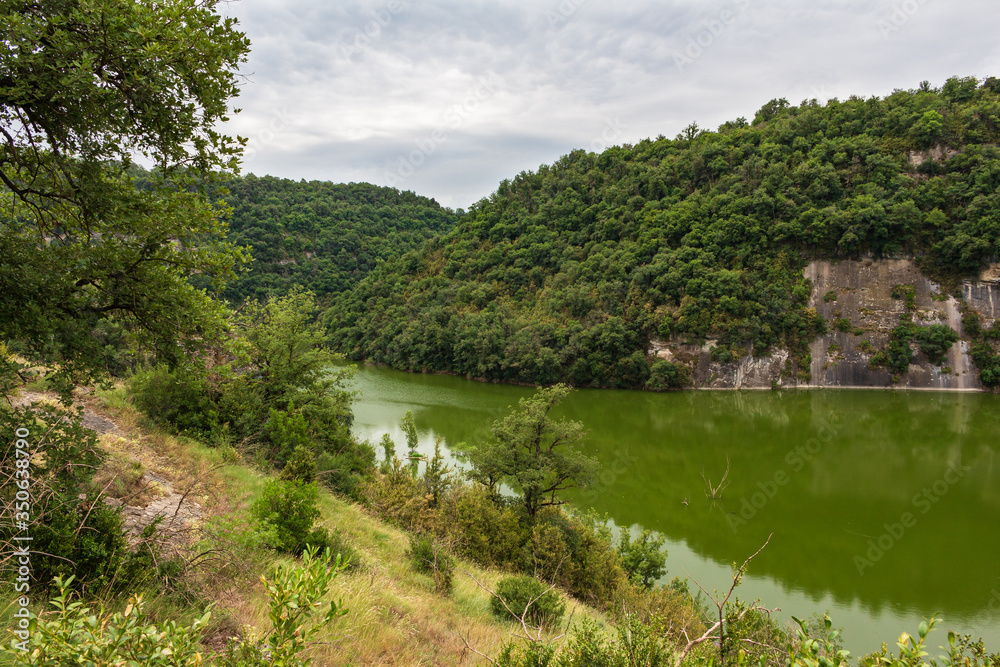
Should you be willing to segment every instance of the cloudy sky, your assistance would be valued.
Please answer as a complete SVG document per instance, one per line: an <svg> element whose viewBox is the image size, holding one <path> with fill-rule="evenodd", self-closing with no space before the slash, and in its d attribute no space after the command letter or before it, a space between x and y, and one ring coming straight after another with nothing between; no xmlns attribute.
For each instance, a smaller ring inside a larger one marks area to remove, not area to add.
<svg viewBox="0 0 1000 667"><path fill-rule="evenodd" d="M501 180L550 162L578 147L592 150L660 135L672 137L693 122L706 129L741 116L749 118L768 100L783 96L796 105L802 99L881 95L928 80L938 86L951 75L1000 76L1000 4L995 0L479 0L242 0L223 5L222 12L237 17L253 45L238 106L243 109L226 128L250 139L243 172L339 182L364 181L416 191L452 208L463 208L492 193Z"/></svg>

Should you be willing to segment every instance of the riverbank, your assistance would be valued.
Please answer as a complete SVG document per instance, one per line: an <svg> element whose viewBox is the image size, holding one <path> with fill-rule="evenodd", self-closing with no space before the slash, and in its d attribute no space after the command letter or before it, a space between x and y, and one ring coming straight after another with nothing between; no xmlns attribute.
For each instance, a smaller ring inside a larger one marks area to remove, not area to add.
<svg viewBox="0 0 1000 667"><path fill-rule="evenodd" d="M146 606L155 622L181 621L198 616L209 604L215 607L204 641L207 656L222 650L228 640L263 633L269 626L267 593L260 579L286 558L254 545L249 508L272 476L229 448L218 449L189 438L174 436L150 425L132 406L124 388L120 389L77 392L77 403L85 408L85 424L97 427L106 458L101 474L107 483L106 496L112 504L123 505L127 524L135 537L156 509L166 517L160 527L164 555L188 563L182 582L197 594L183 602L172 591L146 592ZM349 613L316 636L316 645L306 653L318 665L472 665L484 662L469 647L494 656L515 627L497 620L490 611L490 596L472 577L491 589L505 573L457 559L453 592L446 597L437 593L431 577L413 571L407 553L410 535L366 512L362 507L320 489L317 525L339 533L360 556L361 565L342 574L335 581L331 596L340 600ZM569 600L572 627L587 619L606 626L603 616L580 602ZM131 481L121 499L115 497L113 480L127 474ZM54 403L56 397L35 391L22 399ZM125 608L127 599L103 600L113 609ZM40 612L45 605L35 599L35 609ZM552 638L563 629L545 633Z"/></svg>

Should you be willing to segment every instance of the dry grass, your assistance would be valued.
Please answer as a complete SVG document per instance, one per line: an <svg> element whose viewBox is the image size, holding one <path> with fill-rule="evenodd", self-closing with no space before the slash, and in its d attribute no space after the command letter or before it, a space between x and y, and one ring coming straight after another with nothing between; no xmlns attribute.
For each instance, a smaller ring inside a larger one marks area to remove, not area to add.
<svg viewBox="0 0 1000 667"><path fill-rule="evenodd" d="M491 588L504 573L482 569L462 560L457 561L453 593L448 598L435 593L432 578L412 571L405 553L409 545L408 534L366 513L363 508L325 492L320 492L321 525L341 532L362 557L362 566L337 577L332 593L350 612L322 633L310 654L316 666L367 665L473 665L487 662L467 649L465 643L491 656L517 629L514 625L496 621L490 612L489 597L468 574ZM133 462L171 481L175 489L191 488L205 512L206 532L213 533L218 525L228 525L230 531L246 530L246 509L262 488L268 476L243 464L231 451L227 453L185 438L178 438L147 428L119 389L84 398L88 408L114 421L125 437L104 436L101 443L116 457ZM207 599L216 603L221 616L212 645L221 645L223 636L248 626L262 632L269 627L267 598L259 579L277 561L271 556L254 557L250 550L241 551L234 536L228 553L203 554L193 569ZM574 624L587 617L606 622L596 611L570 601ZM194 538L209 538L216 547L226 541L202 533ZM194 559L198 549L194 545L187 557ZM226 517L237 519L226 524Z"/></svg>

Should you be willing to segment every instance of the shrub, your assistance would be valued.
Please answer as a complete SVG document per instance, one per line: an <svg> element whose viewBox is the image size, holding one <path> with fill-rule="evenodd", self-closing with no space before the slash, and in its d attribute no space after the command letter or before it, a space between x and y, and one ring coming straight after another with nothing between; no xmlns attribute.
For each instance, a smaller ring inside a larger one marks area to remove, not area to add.
<svg viewBox="0 0 1000 667"><path fill-rule="evenodd" d="M38 667L86 664L95 665L141 664L145 667L174 667L180 665L196 665L202 662L200 636L211 615L207 612L188 627L169 621L160 626L148 622L141 596L133 597L124 611L112 613L102 610L96 613L79 601L69 602L72 581L71 577L66 579L57 578L54 583L60 593L50 603L56 608L51 616L47 614L38 618L34 630L26 640L28 651L23 653L16 645L0 645L0 654L6 654L21 664Z"/></svg>
<svg viewBox="0 0 1000 667"><path fill-rule="evenodd" d="M628 529L622 529L618 550L622 562L622 566L632 583L648 589L654 585L655 581L665 574L666 553L662 549L665 542L665 537L656 537L650 530L644 530L633 543Z"/></svg>
<svg viewBox="0 0 1000 667"><path fill-rule="evenodd" d="M457 552L485 567L498 567L513 569L520 565L520 554L530 534L523 523L519 512L491 495L482 487L456 486L442 501L438 514L437 533L447 538Z"/></svg>
<svg viewBox="0 0 1000 667"><path fill-rule="evenodd" d="M685 364L674 363L664 360L659 360L652 365L649 378L646 383L647 389L658 390L681 389L690 385L690 369Z"/></svg>
<svg viewBox="0 0 1000 667"><path fill-rule="evenodd" d="M433 578L436 592L447 595L451 592L453 583L454 560L431 536L423 534L410 537L410 546L407 555L414 570L423 574L429 575Z"/></svg>
<svg viewBox="0 0 1000 667"><path fill-rule="evenodd" d="M499 619L522 619L534 626L554 625L560 621L565 611L565 604L557 593L544 585L533 577L526 575L520 575L501 579L491 600L491 610Z"/></svg>
<svg viewBox="0 0 1000 667"><path fill-rule="evenodd" d="M250 513L271 537L269 545L277 550L298 555L304 551L310 544L323 541L324 531L313 531L313 523L321 514L316 506L318 491L315 483L309 484L297 481L269 480L265 486L260 498L255 501L251 507Z"/></svg>
<svg viewBox="0 0 1000 667"><path fill-rule="evenodd" d="M669 587L646 589L630 584L618 589L608 609L614 622L621 623L633 618L644 624L662 627L666 638L675 643L684 643L684 633L692 637L701 635L706 628L701 611L688 592Z"/></svg>
<svg viewBox="0 0 1000 667"><path fill-rule="evenodd" d="M340 603L324 600L331 584L344 568L340 564L330 568L331 554L327 550L322 557L316 557L316 552L311 549L304 553L301 565L283 563L279 564L271 581L264 580L270 601L269 616L272 628L263 644L252 634L245 640L228 644L220 667L247 667L261 665L279 665L283 667L309 667L311 658L303 658L299 654L306 649L319 630L347 612ZM266 657L266 662L256 662ZM324 608L326 612L317 618Z"/></svg>
<svg viewBox="0 0 1000 667"><path fill-rule="evenodd" d="M352 434L344 434L340 439L324 444L325 450L319 452L316 459L317 477L326 488L355 500L360 500L365 480L370 480L375 470L376 455L371 443L357 441Z"/></svg>
<svg viewBox="0 0 1000 667"><path fill-rule="evenodd" d="M846 333L854 333L854 328L849 319L841 317L834 320L832 324L833 328L839 331Z"/></svg>
<svg viewBox="0 0 1000 667"><path fill-rule="evenodd" d="M287 411L271 409L268 421L265 427L265 433L271 446L269 458L280 465L286 462L295 450L301 448L309 451L313 446L308 432L309 426L303 414L294 411L294 406L290 404Z"/></svg>
<svg viewBox="0 0 1000 667"><path fill-rule="evenodd" d="M219 427L217 408L211 398L205 369L197 364L189 364L172 370L163 365L138 373L129 382L136 406L155 422L171 426L179 433L208 435Z"/></svg>
<svg viewBox="0 0 1000 667"><path fill-rule="evenodd" d="M315 457L310 449L300 445L295 448L281 472L279 478L285 481L298 481L309 484L316 480L316 464Z"/></svg>
<svg viewBox="0 0 1000 667"><path fill-rule="evenodd" d="M945 356L955 342L959 340L959 335L948 326L937 324L931 326L918 328L913 336L919 345L921 350L932 364L939 365L943 362Z"/></svg>
<svg viewBox="0 0 1000 667"><path fill-rule="evenodd" d="M550 508L540 514L526 547L522 571L530 572L544 581L558 585L577 597L597 607L604 607L612 599L615 589L627 582L627 576L621 565L620 557L613 547L610 528L592 516L571 517L561 510Z"/></svg>

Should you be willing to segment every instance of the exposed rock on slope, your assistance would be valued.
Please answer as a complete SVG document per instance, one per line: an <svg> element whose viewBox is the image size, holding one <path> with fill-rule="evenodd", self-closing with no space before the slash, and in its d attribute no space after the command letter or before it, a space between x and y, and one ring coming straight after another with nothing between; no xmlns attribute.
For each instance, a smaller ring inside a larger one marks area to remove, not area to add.
<svg viewBox="0 0 1000 667"><path fill-rule="evenodd" d="M811 345L811 378L790 378L787 373L788 351L778 350L763 358L748 356L736 362L723 364L712 361L711 352L714 342L709 340L704 346L693 346L667 341L653 341L649 354L660 358L690 364L695 387L723 389L787 387L889 387L958 390L982 390L976 368L969 355L970 344L966 338L951 346L944 363L934 365L914 345L915 361L894 386L889 370L869 366L872 356L887 345L892 331L908 312L919 327L942 323L962 336L962 304L958 299L943 292L940 286L922 274L912 259L865 259L840 261L820 260L811 262L804 271L813 287L810 305L831 324L830 332L815 339ZM967 308L980 314L987 328L1000 317L1000 266L995 265L983 272L980 280L962 284L962 298Z"/></svg>

